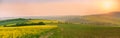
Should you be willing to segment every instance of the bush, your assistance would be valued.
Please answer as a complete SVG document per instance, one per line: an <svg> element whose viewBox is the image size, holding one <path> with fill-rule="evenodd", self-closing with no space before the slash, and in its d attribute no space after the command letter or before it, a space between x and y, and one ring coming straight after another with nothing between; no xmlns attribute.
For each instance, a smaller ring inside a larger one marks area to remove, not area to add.
<svg viewBox="0 0 120 38"><path fill-rule="evenodd" d="M40 25L45 25L45 23L41 22L37 23Z"/></svg>
<svg viewBox="0 0 120 38"><path fill-rule="evenodd" d="M45 23L41 22L37 23L29 23L31 24L23 23L17 23L16 26L23 26L34 25L45 25Z"/></svg>

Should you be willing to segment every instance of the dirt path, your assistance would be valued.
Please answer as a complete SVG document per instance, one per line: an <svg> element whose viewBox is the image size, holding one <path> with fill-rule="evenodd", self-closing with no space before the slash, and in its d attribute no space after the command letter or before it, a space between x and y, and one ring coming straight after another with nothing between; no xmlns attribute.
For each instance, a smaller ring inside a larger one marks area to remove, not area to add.
<svg viewBox="0 0 120 38"><path fill-rule="evenodd" d="M47 34L40 36L40 38L48 38L52 35L54 34L52 32L48 32Z"/></svg>

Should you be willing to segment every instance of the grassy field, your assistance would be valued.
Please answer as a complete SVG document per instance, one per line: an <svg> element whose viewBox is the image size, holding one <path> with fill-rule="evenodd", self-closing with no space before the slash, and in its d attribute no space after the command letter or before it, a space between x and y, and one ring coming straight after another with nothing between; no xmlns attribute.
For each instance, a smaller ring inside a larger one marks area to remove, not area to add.
<svg viewBox="0 0 120 38"><path fill-rule="evenodd" d="M0 38L120 38L120 27L116 26L117 27L113 27L114 25L111 26L107 25L106 26L102 25L98 25L94 24L96 25L88 24L71 24L67 23L67 24L65 23L61 24L63 23L58 23L58 21L54 20L48 20L34 19L12 19L14 20L10 19L12 20L6 20L0 21L0 26L1 24L0 29ZM40 23L40 25L37 23L42 22L46 25L41 25ZM36 25L33 25L34 24Z"/></svg>
<svg viewBox="0 0 120 38"><path fill-rule="evenodd" d="M52 31L55 33L53 35L48 38L120 38L120 27L106 27L92 26L87 25L75 24L59 24L58 27L59 29Z"/></svg>
<svg viewBox="0 0 120 38"><path fill-rule="evenodd" d="M17 18L19 19L15 19L1 20L0 23L0 38L43 38L41 37L45 38L43 37L49 37L45 35L48 35L46 34L53 30L57 29L57 21L53 20L49 20L35 19L29 19Z"/></svg>
<svg viewBox="0 0 120 38"><path fill-rule="evenodd" d="M102 26L94 26L79 24L59 24L58 26L56 25L41 25L27 26L13 27L1 27L0 30L0 38L120 38L119 34L120 36L120 27L113 27L109 26L109 27L104 26L106 27Z"/></svg>
<svg viewBox="0 0 120 38"><path fill-rule="evenodd" d="M1 27L0 30L0 38L39 38L40 37L51 30L53 30L57 28L57 26L55 25L40 25L42 26L37 25L35 26L28 26L14 27Z"/></svg>

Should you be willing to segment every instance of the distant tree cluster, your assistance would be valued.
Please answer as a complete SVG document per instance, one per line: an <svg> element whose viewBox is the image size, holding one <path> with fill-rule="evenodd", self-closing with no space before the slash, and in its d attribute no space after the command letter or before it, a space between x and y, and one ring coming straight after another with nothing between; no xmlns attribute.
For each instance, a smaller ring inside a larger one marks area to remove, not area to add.
<svg viewBox="0 0 120 38"><path fill-rule="evenodd" d="M23 20L21 21L25 20L23 21L27 20L22 18L18 18L16 19L12 19L4 20L0 21L0 23L6 22L17 21Z"/></svg>
<svg viewBox="0 0 120 38"><path fill-rule="evenodd" d="M31 24L23 23L17 23L16 26L22 26L33 25L45 25L45 23L41 22L37 23L29 23Z"/></svg>

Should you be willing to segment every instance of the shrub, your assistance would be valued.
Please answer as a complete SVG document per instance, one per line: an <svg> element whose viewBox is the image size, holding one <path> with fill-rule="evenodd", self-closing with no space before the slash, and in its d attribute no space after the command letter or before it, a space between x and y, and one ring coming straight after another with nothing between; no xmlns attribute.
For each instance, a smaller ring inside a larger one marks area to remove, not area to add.
<svg viewBox="0 0 120 38"><path fill-rule="evenodd" d="M37 23L29 23L31 24L23 23L16 23L16 26L23 26L34 25L45 25L45 23L41 22Z"/></svg>

